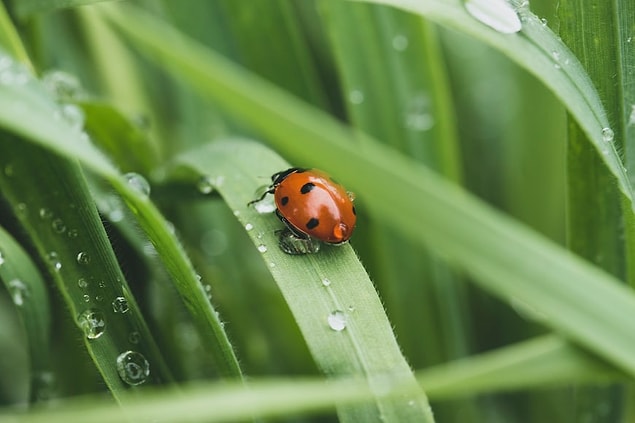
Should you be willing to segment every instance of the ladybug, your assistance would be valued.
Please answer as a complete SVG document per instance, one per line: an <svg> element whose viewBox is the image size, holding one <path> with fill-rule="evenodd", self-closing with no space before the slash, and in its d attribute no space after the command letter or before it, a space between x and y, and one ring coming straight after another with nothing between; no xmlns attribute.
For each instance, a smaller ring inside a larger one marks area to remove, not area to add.
<svg viewBox="0 0 635 423"><path fill-rule="evenodd" d="M341 185L336 182L325 172L315 169L307 169L294 167L271 175L272 183L259 199L251 201L248 205L261 201L267 194L273 194L276 207L276 214L286 226L287 230L280 233L280 244L283 251L293 254L315 253L319 248L319 243L313 242L316 240L335 245L339 245L348 241L352 234L356 223L356 212L353 203L353 196Z"/></svg>

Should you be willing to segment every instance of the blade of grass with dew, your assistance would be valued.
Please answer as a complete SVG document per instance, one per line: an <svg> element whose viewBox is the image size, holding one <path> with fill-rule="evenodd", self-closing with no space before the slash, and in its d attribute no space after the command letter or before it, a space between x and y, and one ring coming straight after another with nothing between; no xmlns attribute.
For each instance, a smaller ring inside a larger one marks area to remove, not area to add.
<svg viewBox="0 0 635 423"><path fill-rule="evenodd" d="M605 143L616 144L616 149L623 152L628 170L634 170L635 133L631 119L635 97L635 79L632 70L635 65L635 47L632 42L633 23L635 18L635 3L617 0L608 4L587 0L580 2L564 1L557 11L561 20L560 34L580 59L598 89L600 97L607 110L611 124L605 133ZM612 182L605 174L605 170L598 165L599 159L590 156L585 135L574 122L569 127L569 159L568 163L569 183L572 187L569 197L570 223L570 241L574 250L624 279L628 279L632 286L635 282L635 261L630 258L635 250L635 238L633 231L634 217L628 211L628 204L620 204L620 198L615 194ZM624 239L626 243L627 260L625 260ZM591 226L587 225L590 218L595 223Z"/></svg>
<svg viewBox="0 0 635 423"><path fill-rule="evenodd" d="M5 133L0 140L0 147L3 167L12 166L12 176L0 175L0 187L6 200L12 209L28 242L33 245L40 259L45 265L49 275L55 282L79 328L84 332L85 345L110 390L119 402L125 403L128 398L128 386L143 383L149 384L170 381L171 376L138 308L120 269L78 165L65 159L54 156L49 152ZM133 376L128 369L127 357L142 370ZM122 355L134 350L134 355ZM37 184L32 181L34 177L38 178Z"/></svg>
<svg viewBox="0 0 635 423"><path fill-rule="evenodd" d="M618 182L619 188L634 208L632 189L614 145L606 144L603 135L610 126L608 118L592 82L577 58L543 22L528 10L526 2L514 1L513 4L518 6L518 23L523 25L519 33L512 34L499 32L471 16L465 8L462 0L436 0L421 2L414 0L350 0L375 3L392 6L418 14L434 22L473 37L500 51L507 57L535 76L547 86L566 107L584 131Z"/></svg>
<svg viewBox="0 0 635 423"><path fill-rule="evenodd" d="M205 293L189 260L167 223L153 204L148 200L147 195L139 192L132 187L118 173L102 153L86 140L86 134L73 129L62 119L60 109L52 100L42 86L27 73L9 59L12 66L4 69L4 72L11 72L11 79L0 85L0 126L23 137L23 141L33 142L64 156L80 160L82 164L106 179L124 199L151 240L172 278L176 287L193 317L208 352L214 359L220 374L240 378L241 372L233 350L216 312L208 300Z"/></svg>
<svg viewBox="0 0 635 423"><path fill-rule="evenodd" d="M625 380L629 377L615 367L609 365L568 342L554 335L546 335L466 358L431 367L417 372L417 376L432 400L444 400L464 396L473 396L495 392L504 392L513 390L542 389L549 386L565 386L571 384L607 384L614 381Z"/></svg>
<svg viewBox="0 0 635 423"><path fill-rule="evenodd" d="M572 250L633 285L635 281L633 253L635 249L634 218L628 203L620 198L610 176L598 157L589 149L589 141L577 123L570 119L568 135L568 158L567 162L568 190L568 241ZM617 150L623 153L630 170L634 169L631 158L635 158L626 139L631 106L624 103L628 96L635 99L635 87L626 83L635 81L629 74L635 65L634 50L631 46L631 56L623 55L628 49L627 38L632 35L635 12L635 4L631 1L618 0L607 3L589 0L573 2L566 0L559 6L560 34L580 60L597 88L608 115L610 125L603 134L606 144L615 144ZM589 387L586 392L594 401L580 401L577 407L579 415L591 414L597 407L597 401L611 404L610 409L623 408L623 385L616 396L616 387Z"/></svg>
<svg viewBox="0 0 635 423"><path fill-rule="evenodd" d="M149 56L159 60L166 69L182 78L268 136L268 140L297 161L306 160L327 167L357 194L373 200L367 204L379 216L383 216L394 228L423 244L431 245L438 251L473 274L480 286L504 300L516 297L546 317L541 322L559 331L630 373L635 375L635 357L631 353L635 344L630 326L622 318L635 312L635 297L614 278L505 216L419 165L357 133L353 133L331 118L248 73L137 10L126 6L124 14L121 8L102 8L104 15ZM573 100L584 95L565 77L563 94L570 89L574 91ZM581 111L567 95L563 95L568 107ZM585 103L583 115L593 111ZM158 33L164 34L160 41L154 36Z"/></svg>
<svg viewBox="0 0 635 423"><path fill-rule="evenodd" d="M366 378L376 397L374 404L351 408L345 407L339 408L339 414L343 421L367 421L377 419L380 415L386 421L434 421L424 393L413 389L412 395L398 398L384 399L391 392L387 381L394 380L398 383L415 383L412 372L401 354L382 306L372 284L351 247L347 245L339 247L326 246L316 255L290 256L280 250L275 230L280 228L280 222L272 213L261 214L247 205L261 184L261 175L274 173L291 166L271 151L258 143L234 140L214 143L189 152L176 158L174 163L194 173L192 184L202 177L208 178L246 229L263 258L287 302L315 360L321 370L331 377L353 375Z"/></svg>
<svg viewBox="0 0 635 423"><path fill-rule="evenodd" d="M51 389L50 346L51 323L50 306L48 292L39 271L24 249L17 242L4 228L0 227L0 278L9 292L18 311L25 329L28 345L31 377L30 396L30 401L34 402L47 399ZM10 168L5 168L4 173Z"/></svg>
<svg viewBox="0 0 635 423"><path fill-rule="evenodd" d="M434 169L452 180L460 180L460 162L448 83L434 28L418 16L376 5L326 1L318 3L321 19L330 39L351 125ZM359 221L368 240L352 240L364 257L371 257L367 264L381 295L401 347L413 367L420 368L465 355L467 351L464 315L466 295L455 274L448 265L414 242L397 233L380 218ZM434 410L438 420L449 420L459 412L464 420L473 411L469 404L442 404ZM356 22L356 31L350 31L350 22ZM368 63L373 63L373 72L368 71ZM473 413L468 419L477 420Z"/></svg>

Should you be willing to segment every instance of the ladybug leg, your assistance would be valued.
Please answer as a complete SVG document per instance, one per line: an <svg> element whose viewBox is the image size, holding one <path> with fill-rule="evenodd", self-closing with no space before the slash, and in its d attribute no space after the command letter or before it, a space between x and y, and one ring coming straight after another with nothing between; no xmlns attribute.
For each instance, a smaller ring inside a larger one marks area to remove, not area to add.
<svg viewBox="0 0 635 423"><path fill-rule="evenodd" d="M267 194L273 194L275 190L275 186L273 185L269 186L268 186L266 190L260 195L260 197L247 203L247 205L248 207L263 200Z"/></svg>

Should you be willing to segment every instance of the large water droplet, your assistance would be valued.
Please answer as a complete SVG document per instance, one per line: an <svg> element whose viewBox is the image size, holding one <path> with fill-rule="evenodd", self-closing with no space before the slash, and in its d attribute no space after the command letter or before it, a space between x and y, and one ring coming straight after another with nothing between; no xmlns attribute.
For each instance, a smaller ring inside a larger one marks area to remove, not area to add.
<svg viewBox="0 0 635 423"><path fill-rule="evenodd" d="M133 351L126 351L118 356L116 360L116 365L119 375L123 381L130 385L140 385L146 381L150 373L150 365L146 358L140 353Z"/></svg>
<svg viewBox="0 0 635 423"><path fill-rule="evenodd" d="M78 324L84 333L87 338L93 340L99 337L105 332L106 322L104 314L100 310L94 309L87 309L78 316Z"/></svg>
<svg viewBox="0 0 635 423"><path fill-rule="evenodd" d="M614 139L614 133L612 129L607 127L606 127L602 129L602 137L603 141L609 143L613 141Z"/></svg>
<svg viewBox="0 0 635 423"><path fill-rule="evenodd" d="M126 181L130 187L139 193L144 197L148 197L150 194L151 188L150 190L150 185L146 179L142 175L133 172L129 172L124 175Z"/></svg>
<svg viewBox="0 0 635 423"><path fill-rule="evenodd" d="M341 331L345 329L347 325L346 317L344 313L340 310L336 310L328 315L327 320L329 326L332 330L337 331Z"/></svg>
<svg viewBox="0 0 635 423"><path fill-rule="evenodd" d="M330 286L331 285L331 281L327 278L323 278L325 279L322 279L322 285L326 287Z"/></svg>
<svg viewBox="0 0 635 423"><path fill-rule="evenodd" d="M522 29L521 21L513 7L505 0L466 0L464 4L466 9L470 15L484 24L501 33L510 34L518 32Z"/></svg>
<svg viewBox="0 0 635 423"><path fill-rule="evenodd" d="M264 244L259 244L257 247L258 251L262 253L264 253L268 251L268 249L266 245Z"/></svg>
<svg viewBox="0 0 635 423"><path fill-rule="evenodd" d="M81 289L86 289L88 286L88 281L84 278L79 278L78 281L78 287Z"/></svg>
<svg viewBox="0 0 635 423"><path fill-rule="evenodd" d="M27 285L22 281L18 279L14 279L8 282L8 288L11 295L13 301L16 306L23 306L25 300L29 297L30 293Z"/></svg>
<svg viewBox="0 0 635 423"><path fill-rule="evenodd" d="M254 224L249 223L245 224L245 226L244 226L246 231L250 231L253 230L254 226L252 225Z"/></svg>
<svg viewBox="0 0 635 423"><path fill-rule="evenodd" d="M91 259L90 255L87 253L82 251L77 254L76 259L77 263L84 265L86 265L90 263Z"/></svg>
<svg viewBox="0 0 635 423"><path fill-rule="evenodd" d="M123 297L116 297L112 302L113 311L116 313L126 313L129 309L129 305L127 300Z"/></svg>

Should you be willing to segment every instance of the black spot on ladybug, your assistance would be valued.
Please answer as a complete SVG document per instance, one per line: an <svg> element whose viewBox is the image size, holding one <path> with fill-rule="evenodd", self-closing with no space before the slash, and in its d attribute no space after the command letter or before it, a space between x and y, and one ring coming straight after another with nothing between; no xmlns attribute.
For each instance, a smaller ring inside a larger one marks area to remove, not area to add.
<svg viewBox="0 0 635 423"><path fill-rule="evenodd" d="M352 211L353 215L356 215L356 210L354 205L352 208Z"/></svg>
<svg viewBox="0 0 635 423"><path fill-rule="evenodd" d="M319 225L319 220L315 218L311 218L306 224L307 229L311 230L312 229L313 229Z"/></svg>
<svg viewBox="0 0 635 423"><path fill-rule="evenodd" d="M287 196L283 196L285 197L282 197L280 201L281 201L281 205L283 206L287 205L288 201L289 201L289 197Z"/></svg>
<svg viewBox="0 0 635 423"><path fill-rule="evenodd" d="M302 194L306 194L310 192L315 186L316 185L310 182L309 182L307 183L306 183L302 186L300 191Z"/></svg>

